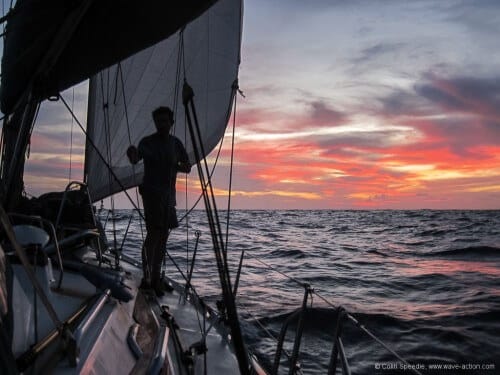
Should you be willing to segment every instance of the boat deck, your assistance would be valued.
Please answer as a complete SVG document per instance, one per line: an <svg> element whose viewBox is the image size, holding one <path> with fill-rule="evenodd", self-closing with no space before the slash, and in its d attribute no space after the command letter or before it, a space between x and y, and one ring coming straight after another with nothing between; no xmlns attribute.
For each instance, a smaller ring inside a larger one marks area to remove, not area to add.
<svg viewBox="0 0 500 375"><path fill-rule="evenodd" d="M95 374L108 373L157 374L163 370L171 374L239 374L238 363L230 342L229 331L219 317L193 295L185 295L183 286L174 283L174 290L157 299L153 292L138 289L143 272L134 265L121 262L122 272L118 273L109 268L90 267L105 280L111 274L123 277L122 289L126 289L132 297L128 302L120 301L113 296L112 287L97 287L88 281L82 270L65 268L61 289L54 286L59 271L54 270L54 278L48 278L44 268L38 269L35 274L62 322L80 310L70 328L75 344L73 350L61 345L62 339L51 339L45 350L41 348L36 360L26 366L37 372L48 372L56 374ZM32 343L54 331L54 326L40 302L34 310L28 307L28 302L34 299L34 292L28 288L29 283L21 266L17 265L13 269L15 290L19 291L13 302L15 314L24 315L24 319L16 319L13 336L24 340L15 340L14 346L17 356L28 353ZM37 318L38 335L34 334L32 326L35 314ZM20 291L30 290L27 296ZM135 335L130 334L136 326ZM134 342L136 347L140 351L134 351Z"/></svg>

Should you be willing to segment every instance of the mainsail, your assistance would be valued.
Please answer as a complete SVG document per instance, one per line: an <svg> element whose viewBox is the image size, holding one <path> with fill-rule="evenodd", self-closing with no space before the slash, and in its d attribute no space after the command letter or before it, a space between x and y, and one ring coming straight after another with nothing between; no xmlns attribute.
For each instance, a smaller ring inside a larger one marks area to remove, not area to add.
<svg viewBox="0 0 500 375"><path fill-rule="evenodd" d="M2 113L10 114L31 85L41 101L51 95L55 95L107 67L168 37L214 4L218 0L156 0L139 3L134 0L122 0L118 2L114 0L53 0L49 1L31 0L17 0L14 7L2 20L7 20L3 53L0 100Z"/></svg>
<svg viewBox="0 0 500 375"><path fill-rule="evenodd" d="M151 113L157 106L170 106L175 112L174 133L186 146L191 162L196 162L191 141L185 123L185 116L182 104L182 86L185 79L193 89L205 154L209 153L223 137L235 92L239 66L242 22L242 2L233 0L221 0L199 17L171 37L130 57L111 67L91 77L87 126L88 138L86 155L85 174L93 200L98 200L140 183L142 179L143 169L142 163L132 167L126 156L126 150L132 144L137 145L141 138L155 132Z"/></svg>

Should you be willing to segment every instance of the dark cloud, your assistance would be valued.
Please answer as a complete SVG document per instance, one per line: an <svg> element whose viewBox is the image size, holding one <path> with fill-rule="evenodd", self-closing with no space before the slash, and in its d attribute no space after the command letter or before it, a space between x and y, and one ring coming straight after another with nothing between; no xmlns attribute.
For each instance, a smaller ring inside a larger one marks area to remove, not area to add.
<svg viewBox="0 0 500 375"><path fill-rule="evenodd" d="M387 96L382 98L378 98L377 101L381 103L384 116L415 115L424 114L425 110L424 108L426 103L423 103L421 99L413 92L406 91L398 89Z"/></svg>
<svg viewBox="0 0 500 375"><path fill-rule="evenodd" d="M316 0L312 1L294 0L286 0L286 6L295 8L304 12L322 12L329 9L342 7L343 8L351 8L355 6L361 2L361 0L352 0L348 1L338 0ZM270 0L264 0L266 3Z"/></svg>
<svg viewBox="0 0 500 375"><path fill-rule="evenodd" d="M33 176L44 177L48 176L56 178L64 178L68 177L69 169L69 161L63 160L55 157L42 160L29 160L26 164L25 170L25 174ZM79 173L83 170L83 166L79 163L72 162L72 172Z"/></svg>
<svg viewBox="0 0 500 375"><path fill-rule="evenodd" d="M318 146L325 150L325 154L337 154L339 147L347 147L359 149L381 150L392 147L401 139L401 130L373 130L375 131L351 132L342 134L328 135L322 135L317 141Z"/></svg>
<svg viewBox="0 0 500 375"><path fill-rule="evenodd" d="M493 114L500 115L500 78L497 77L488 79L482 78L460 77L451 79L443 80L435 79L429 82L416 85L415 92L420 96L430 101L435 105L447 110L476 113L483 116Z"/></svg>
<svg viewBox="0 0 500 375"><path fill-rule="evenodd" d="M451 6L447 14L449 20L466 26L468 30L474 33L480 33L488 35L497 35L500 31L500 2L497 0L484 0L472 2L471 1L463 0Z"/></svg>
<svg viewBox="0 0 500 375"><path fill-rule="evenodd" d="M360 51L359 56L353 58L350 62L354 65L363 64L369 62L373 62L377 58L384 55L398 53L406 46L402 43L378 43Z"/></svg>
<svg viewBox="0 0 500 375"><path fill-rule="evenodd" d="M437 87L430 85L424 85L416 88L417 93L428 100L437 105L443 106L449 109L453 109L457 110L464 109L465 104L463 100L444 91Z"/></svg>
<svg viewBox="0 0 500 375"><path fill-rule="evenodd" d="M30 145L31 152L37 153L56 154L69 154L71 148L73 154L82 154L85 146L85 139L83 135L79 134L73 134L72 141L69 133L59 133L51 131L52 132L35 132L31 139L31 147Z"/></svg>
<svg viewBox="0 0 500 375"><path fill-rule="evenodd" d="M334 109L330 107L323 101L318 100L309 103L310 107L310 111L309 115L311 120L314 124L334 126L340 123L345 120L345 114Z"/></svg>
<svg viewBox="0 0 500 375"><path fill-rule="evenodd" d="M376 99L382 106L383 115L390 117L402 115L411 116L428 116L438 114L471 114L483 119L490 126L496 127L497 122L490 119L500 117L500 77L484 78L460 77L444 79L429 75L425 75L420 82L416 84L412 90L405 91L400 89L395 90L388 95Z"/></svg>

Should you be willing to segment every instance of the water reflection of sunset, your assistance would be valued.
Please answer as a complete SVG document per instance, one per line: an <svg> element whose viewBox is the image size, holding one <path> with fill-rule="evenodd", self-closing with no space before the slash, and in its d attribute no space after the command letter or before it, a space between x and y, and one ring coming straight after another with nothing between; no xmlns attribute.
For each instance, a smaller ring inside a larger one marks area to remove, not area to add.
<svg viewBox="0 0 500 375"><path fill-rule="evenodd" d="M450 276L461 273L470 272L480 273L487 276L500 277L500 264L494 262L478 261L451 260L449 259L435 259L431 260L423 259L396 259L392 259L393 262L403 267L394 268L394 273L406 276L420 276L436 274L440 274Z"/></svg>

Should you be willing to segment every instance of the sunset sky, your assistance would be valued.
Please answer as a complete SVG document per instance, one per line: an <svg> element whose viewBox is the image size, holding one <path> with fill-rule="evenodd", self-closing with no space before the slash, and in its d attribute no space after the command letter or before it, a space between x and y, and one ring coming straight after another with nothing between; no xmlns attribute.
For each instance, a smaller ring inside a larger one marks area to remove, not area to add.
<svg viewBox="0 0 500 375"><path fill-rule="evenodd" d="M463 1L416 1L250 0L245 2L245 9L240 86L246 98L238 97L237 105L232 208L368 209L388 208L401 209L432 208L481 209L500 208L500 2L495 0ZM69 177L70 117L59 103L49 103L40 114L40 125L34 133L30 158L26 168L27 192L35 194L64 187ZM224 208L231 132L227 132L223 147L223 157L215 177L216 192L221 195L220 208ZM74 125L71 179L81 179L83 136ZM68 102L73 102L80 118L85 121L85 83L63 94ZM188 205L196 199L197 183L194 171L187 183L190 192ZM185 204L179 192L180 206Z"/></svg>

